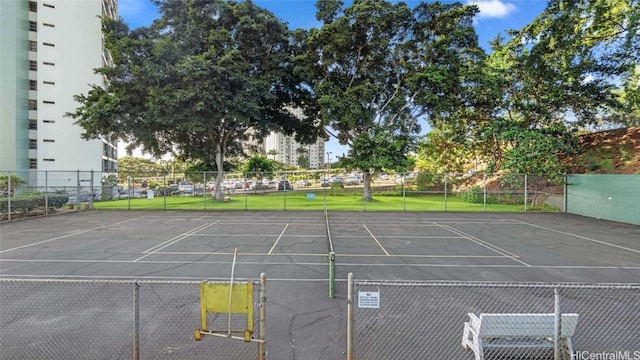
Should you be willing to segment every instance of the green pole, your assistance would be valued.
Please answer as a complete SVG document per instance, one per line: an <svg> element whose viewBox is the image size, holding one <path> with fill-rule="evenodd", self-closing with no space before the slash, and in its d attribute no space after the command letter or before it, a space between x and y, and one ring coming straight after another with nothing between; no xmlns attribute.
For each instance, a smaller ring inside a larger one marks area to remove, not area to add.
<svg viewBox="0 0 640 360"><path fill-rule="evenodd" d="M330 252L329 255L329 298L334 298L335 296L335 252Z"/></svg>

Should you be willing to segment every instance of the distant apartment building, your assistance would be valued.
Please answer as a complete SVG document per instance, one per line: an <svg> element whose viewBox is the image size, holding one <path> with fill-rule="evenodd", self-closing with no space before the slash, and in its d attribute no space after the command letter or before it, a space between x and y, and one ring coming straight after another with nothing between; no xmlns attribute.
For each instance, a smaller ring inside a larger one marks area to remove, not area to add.
<svg viewBox="0 0 640 360"><path fill-rule="evenodd" d="M16 172L33 186L44 186L44 171L93 170L103 174L117 171L117 146L106 136L100 139L87 141L81 138L82 128L74 124L74 120L63 115L68 112L72 112L80 105L72 98L78 94L88 93L91 84L103 85L107 82L102 76L94 73L94 69L110 64L111 58L104 44L100 17L117 18L117 0L0 0L0 92L1 96L0 129L0 170Z"/></svg>
<svg viewBox="0 0 640 360"><path fill-rule="evenodd" d="M294 166L309 169L321 169L325 166L324 157L325 142L324 139L319 139L315 144L303 145L295 141L294 137L281 134L282 133L271 133L264 141L264 148L267 158L283 163L290 166ZM308 159L305 164L300 162L302 158Z"/></svg>
<svg viewBox="0 0 640 360"><path fill-rule="evenodd" d="M325 139L318 139L316 143L304 145L296 142L293 136L289 136L279 133L272 133L264 139L263 144L265 153L268 158L285 164L290 166L294 166L307 169L322 169L325 163L324 161ZM290 112L299 117L303 116L302 111L298 109L294 109L288 108ZM300 162L303 159L308 160Z"/></svg>

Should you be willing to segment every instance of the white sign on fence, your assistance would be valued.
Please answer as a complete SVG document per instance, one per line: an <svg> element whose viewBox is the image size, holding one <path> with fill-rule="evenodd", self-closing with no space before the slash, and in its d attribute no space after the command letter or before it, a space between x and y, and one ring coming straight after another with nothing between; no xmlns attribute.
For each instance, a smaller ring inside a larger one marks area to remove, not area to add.
<svg viewBox="0 0 640 360"><path fill-rule="evenodd" d="M380 308L380 292L360 291L358 293L358 308Z"/></svg>

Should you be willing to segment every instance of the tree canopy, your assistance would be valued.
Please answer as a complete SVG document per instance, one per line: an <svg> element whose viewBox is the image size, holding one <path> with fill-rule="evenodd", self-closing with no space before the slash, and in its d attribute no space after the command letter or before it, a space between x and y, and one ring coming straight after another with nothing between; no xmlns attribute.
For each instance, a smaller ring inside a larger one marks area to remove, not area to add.
<svg viewBox="0 0 640 360"><path fill-rule="evenodd" d="M445 114L440 120L433 122L434 131L421 148L420 155L436 159L448 160L447 156L437 156L439 152L456 153L482 157L489 171L504 169L532 173L561 173L564 169L559 160L559 154L571 154L577 150L575 137L578 129L600 125L603 121L633 125L633 110L637 109L638 57L640 50L638 37L640 10L638 2L630 0L552 0L541 14L523 29L510 31L508 40L499 35L491 44L492 51L475 72L475 78L465 89L466 107L455 113ZM455 170L460 170L462 162L458 162Z"/></svg>
<svg viewBox="0 0 640 360"><path fill-rule="evenodd" d="M94 86L89 93L75 96L81 106L71 115L85 130L85 138L106 134L127 141L130 147L142 147L143 151L159 156L169 152L177 153L186 158L197 159L216 166L218 173L216 180L219 185L223 178L224 157L241 153L248 140L260 141L270 130L296 136L300 142L312 142L324 130L315 123L294 117L285 107L302 105L306 90L300 86L301 81L294 75L292 59L291 37L286 25L269 12L248 1L198 0L170 1L157 1L162 16L150 26L130 31L123 22L104 19L105 40L113 58L113 66L97 69L110 81L106 89ZM222 199L222 193L218 191L215 196Z"/></svg>
<svg viewBox="0 0 640 360"><path fill-rule="evenodd" d="M472 22L477 9L459 4L421 3L412 10L403 2L394 3L382 0L357 0L346 8L340 0L318 0L316 18L324 23L321 27L297 36L305 42L297 59L298 71L307 81L317 102L316 115L328 128L328 133L338 139L339 143L350 147L348 157L341 159L345 166L364 170L365 200L371 200L369 188L371 172L383 170L405 170L413 163L408 155L415 147L420 129L419 121L439 113L448 113L461 104L457 95L461 92L468 62L473 61L483 53L477 46L477 38Z"/></svg>

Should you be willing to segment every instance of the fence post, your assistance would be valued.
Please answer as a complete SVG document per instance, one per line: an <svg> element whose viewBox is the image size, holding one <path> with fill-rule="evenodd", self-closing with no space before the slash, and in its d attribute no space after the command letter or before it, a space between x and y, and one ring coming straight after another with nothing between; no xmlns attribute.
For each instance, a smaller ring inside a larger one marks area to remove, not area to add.
<svg viewBox="0 0 640 360"><path fill-rule="evenodd" d="M140 286L137 280L134 282L133 293L133 360L140 360L139 337L139 288Z"/></svg>
<svg viewBox="0 0 640 360"><path fill-rule="evenodd" d="M561 326L562 313L561 294L561 289L558 287L554 287L554 308L555 312L554 321L554 360L563 360L562 351L562 346L561 335L562 331Z"/></svg>
<svg viewBox="0 0 640 360"><path fill-rule="evenodd" d="M163 196L163 210L167 211L167 205L166 201L167 197L167 193L169 190L169 186L168 188L166 177L166 173L163 173L163 189L164 187Z"/></svg>
<svg viewBox="0 0 640 360"><path fill-rule="evenodd" d="M260 342L258 342L259 360L265 360L266 355L265 346L265 342L264 342L266 334L265 335L266 327L266 274L261 272L260 279L260 295L259 303L260 301L259 320L259 338Z"/></svg>
<svg viewBox="0 0 640 360"><path fill-rule="evenodd" d="M45 216L48 216L48 207L49 209L48 202L48 171L45 171Z"/></svg>
<svg viewBox="0 0 640 360"><path fill-rule="evenodd" d="M568 192L567 194L568 186L568 175L566 174L564 174L563 181L564 179L563 193L564 191L563 198L563 212L565 213L567 212L568 198Z"/></svg>
<svg viewBox="0 0 640 360"><path fill-rule="evenodd" d="M207 210L207 175L206 171L203 171L202 174L202 197L204 200L204 210ZM196 190L194 187L193 191L195 192ZM224 195L221 196L224 198Z"/></svg>
<svg viewBox="0 0 640 360"><path fill-rule="evenodd" d="M487 200L487 193L486 178L487 176L486 171L483 175L483 211L486 212Z"/></svg>
<svg viewBox="0 0 640 360"><path fill-rule="evenodd" d="M354 360L353 345L353 284L353 273L348 273L348 282L347 305L347 360Z"/></svg>
<svg viewBox="0 0 640 360"><path fill-rule="evenodd" d="M12 206L11 202L12 196L11 197L12 192L11 183L11 172L8 172L7 186L8 204L7 202L8 208L8 221L11 221Z"/></svg>
<svg viewBox="0 0 640 360"><path fill-rule="evenodd" d="M446 172L444 175L445 182L444 185L444 210L446 213L447 209L447 200L448 182L448 176Z"/></svg>
<svg viewBox="0 0 640 360"><path fill-rule="evenodd" d="M80 172L79 168L76 172L77 176L77 180L76 199L76 203L77 207L76 211L79 211L80 207L80 199L81 183L80 176Z"/></svg>
<svg viewBox="0 0 640 360"><path fill-rule="evenodd" d="M250 190L246 187L247 183L248 175L249 174L245 173L243 175L244 182L243 183L244 193L245 211L248 211L248 190ZM285 211L286 209L286 192L285 194ZM285 173L285 180L286 178L286 171Z"/></svg>
<svg viewBox="0 0 640 360"><path fill-rule="evenodd" d="M524 212L528 211L527 210L528 194L528 178L526 172L524 175Z"/></svg>
<svg viewBox="0 0 640 360"><path fill-rule="evenodd" d="M95 195L94 182L94 171L92 168L90 174L91 174L90 179L90 194L91 192L90 201L90 207L88 208L93 209L94 207L94 199Z"/></svg>
<svg viewBox="0 0 640 360"><path fill-rule="evenodd" d="M403 193L402 197L403 201L403 212L407 211L406 210L406 178L404 174L403 173L402 183Z"/></svg>

